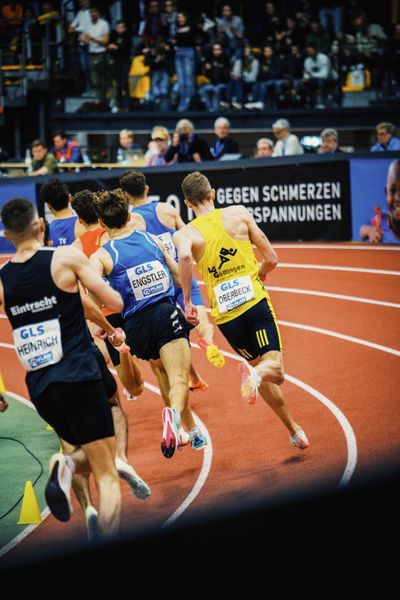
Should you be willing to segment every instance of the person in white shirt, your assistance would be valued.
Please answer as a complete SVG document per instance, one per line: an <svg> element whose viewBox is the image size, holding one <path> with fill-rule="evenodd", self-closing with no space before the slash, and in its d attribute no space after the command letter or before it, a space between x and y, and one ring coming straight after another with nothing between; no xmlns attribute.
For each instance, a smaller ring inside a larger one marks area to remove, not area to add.
<svg viewBox="0 0 400 600"><path fill-rule="evenodd" d="M329 56L317 51L317 47L310 43L306 48L306 52L307 56L304 62L303 76L303 80L300 84L306 92L311 95L311 104L317 108L326 108L329 85L332 85L336 75L334 71Z"/></svg>
<svg viewBox="0 0 400 600"><path fill-rule="evenodd" d="M81 36L81 41L88 46L89 58L89 67L93 88L96 94L98 101L105 103L108 78L107 60L107 53L106 51L109 40L110 27L108 22L100 17L100 13L97 7L92 6L90 9L90 24L86 27Z"/></svg>
<svg viewBox="0 0 400 600"><path fill-rule="evenodd" d="M279 157L303 154L304 151L297 136L290 133L290 123L285 119L282 118L273 123L272 127L274 135L277 140L274 147L272 155L274 157Z"/></svg>
<svg viewBox="0 0 400 600"><path fill-rule="evenodd" d="M75 33L79 34L78 40L79 42L78 46L79 58L82 69L85 76L85 84L86 90L83 95L88 96L91 94L92 87L89 66L89 58L88 45L83 43L80 38L83 32L87 30L91 22L89 6L90 6L90 0L79 0L80 9L76 14L68 29L68 33Z"/></svg>

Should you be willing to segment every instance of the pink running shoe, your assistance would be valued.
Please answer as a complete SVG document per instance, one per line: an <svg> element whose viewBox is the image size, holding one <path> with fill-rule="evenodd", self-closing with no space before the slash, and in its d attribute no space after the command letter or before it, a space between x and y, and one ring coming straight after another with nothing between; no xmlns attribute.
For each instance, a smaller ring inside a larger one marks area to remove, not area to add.
<svg viewBox="0 0 400 600"><path fill-rule="evenodd" d="M290 442L296 447L300 449L305 449L309 446L309 442L307 437L302 429L299 429L295 434L290 437Z"/></svg>
<svg viewBox="0 0 400 600"><path fill-rule="evenodd" d="M243 399L247 401L250 404L254 404L258 396L258 388L261 382L262 381L255 368L245 362L241 362L238 366L238 369L241 374L242 378L241 385L241 392Z"/></svg>
<svg viewBox="0 0 400 600"><path fill-rule="evenodd" d="M165 407L162 412L163 430L161 445L161 451L166 458L171 458L174 454L175 450L179 445L180 416L175 408Z"/></svg>

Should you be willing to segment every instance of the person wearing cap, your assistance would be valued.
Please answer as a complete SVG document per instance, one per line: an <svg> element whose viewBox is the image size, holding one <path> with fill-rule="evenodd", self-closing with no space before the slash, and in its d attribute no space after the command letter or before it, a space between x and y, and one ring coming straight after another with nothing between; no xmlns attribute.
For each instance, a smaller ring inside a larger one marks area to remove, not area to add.
<svg viewBox="0 0 400 600"><path fill-rule="evenodd" d="M261 138L257 140L257 141L255 158L259 158L272 157L273 150L274 146L274 142L271 139L267 138Z"/></svg>
<svg viewBox="0 0 400 600"><path fill-rule="evenodd" d="M146 166L162 166L168 164L172 164L177 161L177 156L174 156L172 160L166 162L165 155L169 146L170 141L170 137L168 131L165 127L161 126L155 126L152 131L151 137L155 147L151 153L147 160Z"/></svg>
<svg viewBox="0 0 400 600"><path fill-rule="evenodd" d="M274 147L272 155L274 157L279 157L303 154L304 151L297 136L290 133L290 125L288 120L281 118L274 122L272 126L273 132L277 140Z"/></svg>

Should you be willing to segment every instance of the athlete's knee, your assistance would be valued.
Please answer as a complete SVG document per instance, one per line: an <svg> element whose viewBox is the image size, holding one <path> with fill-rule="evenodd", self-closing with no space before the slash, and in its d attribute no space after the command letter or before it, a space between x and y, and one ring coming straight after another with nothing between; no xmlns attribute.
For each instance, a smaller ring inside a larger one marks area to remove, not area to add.
<svg viewBox="0 0 400 600"><path fill-rule="evenodd" d="M282 365L278 362L276 363L275 372L275 376L273 381L272 382L278 385L281 385L284 381L284 370Z"/></svg>

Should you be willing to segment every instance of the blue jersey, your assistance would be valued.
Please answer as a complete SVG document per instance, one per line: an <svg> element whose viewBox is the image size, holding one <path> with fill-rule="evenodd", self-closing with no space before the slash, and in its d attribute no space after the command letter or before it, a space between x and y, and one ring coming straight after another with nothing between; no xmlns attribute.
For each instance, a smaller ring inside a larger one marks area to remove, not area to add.
<svg viewBox="0 0 400 600"><path fill-rule="evenodd" d="M172 278L163 253L150 235L145 231L135 230L126 238L110 240L103 247L111 256L113 263L113 268L108 277L111 286L120 293L124 303L122 314L125 319L141 310L163 299L170 297L172 302L175 291Z"/></svg>
<svg viewBox="0 0 400 600"><path fill-rule="evenodd" d="M55 247L63 245L69 245L73 243L75 239L75 235L74 230L77 216L72 216L67 218L55 219L50 223L49 228L49 238L52 242L52 246Z"/></svg>
<svg viewBox="0 0 400 600"><path fill-rule="evenodd" d="M134 207L130 205L130 212L137 213L142 216L146 224L146 231L157 236L159 240L163 243L168 255L172 258L177 261L177 252L173 242L172 237L176 230L168 227L161 223L157 215L157 202L152 202L152 201L145 204Z"/></svg>

